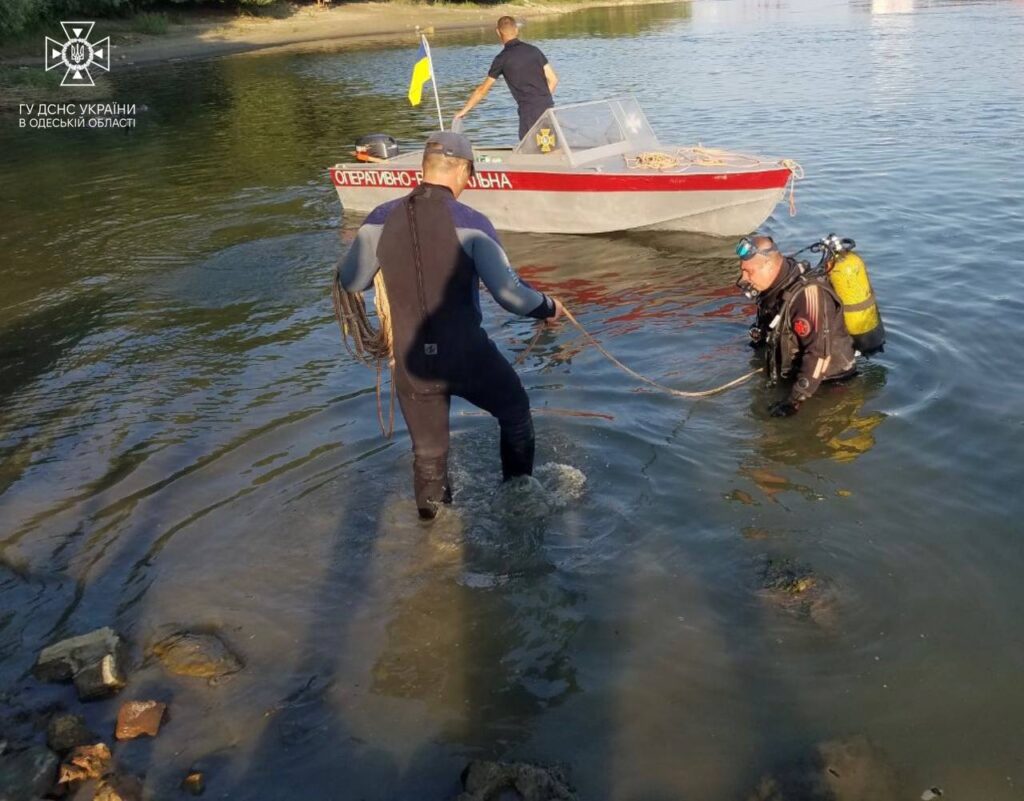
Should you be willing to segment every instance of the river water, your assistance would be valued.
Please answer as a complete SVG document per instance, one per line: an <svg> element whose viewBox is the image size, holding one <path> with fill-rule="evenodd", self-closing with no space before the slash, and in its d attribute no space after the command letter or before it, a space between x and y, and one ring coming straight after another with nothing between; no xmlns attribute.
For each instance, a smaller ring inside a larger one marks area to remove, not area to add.
<svg viewBox="0 0 1024 801"><path fill-rule="evenodd" d="M765 227L790 251L830 231L855 238L870 269L890 340L854 383L821 391L793 420L771 420L765 410L774 392L756 383L698 403L642 390L564 327L547 332L520 370L534 405L547 508L530 513L497 491L496 426L457 404L452 415L457 508L430 528L414 519L409 442L402 423L389 443L378 432L373 375L342 351L327 284L359 220L344 219L326 172L362 133L384 129L412 148L432 128L432 107L409 108L404 97L415 44L329 46L112 72L113 99L144 105L136 131L29 131L2 117L0 308L0 684L9 688L7 705L28 704L42 692L25 674L42 644L102 625L115 625L140 653L161 627L215 628L246 661L246 670L216 687L141 665L122 696L168 699L173 716L156 741L122 744L117 759L165 798L192 764L203 766L215 798L445 799L457 791L460 769L476 756L563 764L583 799L736 799L822 742L863 735L885 752L909 799L936 785L951 799L1024 798L1024 604L1022 526L1024 252L1024 5L1018 2L703 1L583 12L524 27L561 73L560 103L635 92L664 142L706 144L797 159L806 170L792 218L782 203ZM683 389L719 384L749 369L749 305L736 295L732 243L692 236L643 234L590 237L506 235L505 246L524 275L564 300L618 357L639 371ZM434 36L441 100L450 115L484 73L497 47L489 29ZM467 121L477 143L508 143L516 128L511 101L501 85ZM810 571L818 583L809 600L783 603L763 589L766 564ZM523 350L535 329L486 301L486 328L510 357ZM89 723L107 732L115 704L88 705Z"/></svg>

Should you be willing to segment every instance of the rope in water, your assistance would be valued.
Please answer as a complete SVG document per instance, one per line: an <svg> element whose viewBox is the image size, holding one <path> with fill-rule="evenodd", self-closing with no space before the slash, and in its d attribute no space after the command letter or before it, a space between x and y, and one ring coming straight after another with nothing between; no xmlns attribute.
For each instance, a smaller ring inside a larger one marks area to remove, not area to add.
<svg viewBox="0 0 1024 801"><path fill-rule="evenodd" d="M744 383L762 371L758 368L722 385L705 390L695 391L686 391L667 386L637 372L623 363L603 347L599 341L580 323L570 310L563 306L563 311L566 317L580 332L584 339L611 363L625 373L643 383L675 396L691 399L708 397L721 393ZM522 354L516 359L515 364L521 364L529 355L545 330L541 327Z"/></svg>
<svg viewBox="0 0 1024 801"><path fill-rule="evenodd" d="M379 270L374 280L375 298L379 327L375 329L368 316L362 294L346 292L342 288L337 273L332 288L332 297L336 316L346 349L359 362L377 371L376 391L378 420L384 438L391 439L394 429L395 396L393 343L389 305L382 274ZM640 382L678 397L693 399L709 397L743 384L762 370L754 370L724 384L706 390L686 391L670 387L641 374L624 364L612 354L582 325L571 311L563 306L563 312L571 324L578 329L583 338L616 367ZM385 363L389 368L391 386L389 424L385 427L381 390ZM541 325L525 350L515 360L514 365L519 365L528 357L546 329L546 325Z"/></svg>

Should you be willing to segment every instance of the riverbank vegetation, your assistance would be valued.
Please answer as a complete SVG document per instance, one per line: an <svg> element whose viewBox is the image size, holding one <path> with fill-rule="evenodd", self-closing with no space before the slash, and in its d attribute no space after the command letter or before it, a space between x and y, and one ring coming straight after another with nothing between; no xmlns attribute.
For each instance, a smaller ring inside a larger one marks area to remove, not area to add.
<svg viewBox="0 0 1024 801"><path fill-rule="evenodd" d="M106 19L125 20L131 29L140 33L157 34L166 32L170 24L176 21L192 21L193 16L205 14L231 14L284 17L305 6L328 7L342 4L342 0L217 0L1 0L0 5L0 42L6 43L50 29L62 19ZM459 0L391 0L398 3L421 2L426 5L491 5L485 0L464 3Z"/></svg>
<svg viewBox="0 0 1024 801"><path fill-rule="evenodd" d="M13 71L39 68L43 37L63 37L59 22L71 19L96 21L93 39L110 38L112 63L124 66L235 54L268 47L364 37L402 37L417 28L439 30L487 25L493 15L514 14L525 19L563 14L587 7L606 5L625 6L680 2L676 0L506 0L500 4L490 0L332 0L321 5L315 0L137 0L0 0L0 77L0 98L5 88L16 89L33 80Z"/></svg>

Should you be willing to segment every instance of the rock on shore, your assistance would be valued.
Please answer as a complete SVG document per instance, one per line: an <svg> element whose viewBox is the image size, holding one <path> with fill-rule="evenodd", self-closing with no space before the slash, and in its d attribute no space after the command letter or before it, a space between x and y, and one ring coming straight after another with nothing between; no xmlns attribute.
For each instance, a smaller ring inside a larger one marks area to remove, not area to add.
<svg viewBox="0 0 1024 801"><path fill-rule="evenodd" d="M125 684L126 647L117 633L108 626L86 634L66 639L43 648L32 671L38 679L45 682L73 681L80 698L84 700L103 697L121 689Z"/></svg>
<svg viewBox="0 0 1024 801"><path fill-rule="evenodd" d="M53 786L57 775L58 759L50 750L42 746L31 746L23 750L0 754L0 800L5 801L33 801L49 793Z"/></svg>

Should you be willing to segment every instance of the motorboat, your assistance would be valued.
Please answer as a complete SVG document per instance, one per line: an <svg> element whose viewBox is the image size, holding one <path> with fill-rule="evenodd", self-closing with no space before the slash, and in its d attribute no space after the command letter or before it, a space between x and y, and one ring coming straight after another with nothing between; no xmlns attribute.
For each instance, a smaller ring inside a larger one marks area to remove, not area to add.
<svg viewBox="0 0 1024 801"><path fill-rule="evenodd" d="M476 174L459 199L487 216L499 231L590 234L630 230L671 230L722 236L742 235L757 229L770 215L800 174L799 164L788 160L748 155L698 146L662 146L636 99L630 96L549 108L514 148L475 148ZM335 166L329 172L344 210L366 213L381 203L406 194L421 182L421 150Z"/></svg>

